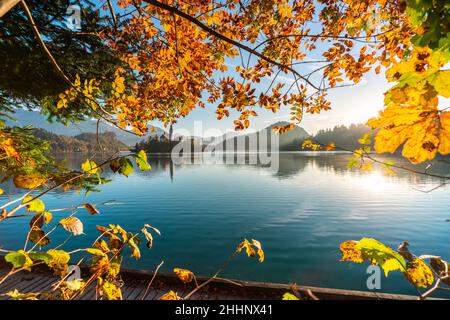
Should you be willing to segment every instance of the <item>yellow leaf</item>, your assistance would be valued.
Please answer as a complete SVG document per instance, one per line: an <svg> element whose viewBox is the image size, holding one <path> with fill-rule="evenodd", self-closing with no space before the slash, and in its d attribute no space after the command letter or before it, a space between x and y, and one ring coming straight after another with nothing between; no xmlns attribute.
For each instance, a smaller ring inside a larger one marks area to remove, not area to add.
<svg viewBox="0 0 450 320"><path fill-rule="evenodd" d="M16 289L12 290L14 291L10 291L5 294L5 295L10 297L15 300L38 300L38 297L40 293L34 293L30 292L26 293L21 293Z"/></svg>
<svg viewBox="0 0 450 320"><path fill-rule="evenodd" d="M373 170L373 163L371 162L366 161L361 165L360 169L363 171L369 172Z"/></svg>
<svg viewBox="0 0 450 320"><path fill-rule="evenodd" d="M244 241L238 245L237 250L239 252L241 252L242 249L245 248L247 256L251 257L255 255L256 253L250 242L246 239L244 239Z"/></svg>
<svg viewBox="0 0 450 320"><path fill-rule="evenodd" d="M160 297L160 300L181 300L181 299L177 294L177 293L172 290Z"/></svg>
<svg viewBox="0 0 450 320"><path fill-rule="evenodd" d="M122 300L122 296L121 289L113 283L106 281L102 284L101 290L102 289L103 294L105 295L108 300Z"/></svg>
<svg viewBox="0 0 450 320"><path fill-rule="evenodd" d="M93 161L88 159L83 163L81 167L83 171L90 174L94 174L99 173L101 172L101 168Z"/></svg>
<svg viewBox="0 0 450 320"><path fill-rule="evenodd" d="M302 145L302 149L310 149L314 151L317 151L321 149L321 146L318 144L309 139L307 139L303 141Z"/></svg>
<svg viewBox="0 0 450 320"><path fill-rule="evenodd" d="M62 250L58 250L52 249L47 251L47 255L48 253L52 258L48 265L55 273L56 274L60 275L64 275L66 272L68 267L68 263L70 260L70 255L66 252Z"/></svg>
<svg viewBox="0 0 450 320"><path fill-rule="evenodd" d="M257 254L261 263L263 262L265 257L264 258L264 253L262 249L261 243L258 241L254 239L252 239L252 243L257 249Z"/></svg>
<svg viewBox="0 0 450 320"><path fill-rule="evenodd" d="M53 216L51 212L46 211L43 213L45 222L47 224L51 222L53 218Z"/></svg>
<svg viewBox="0 0 450 320"><path fill-rule="evenodd" d="M285 292L282 298L282 300L300 300L299 298L294 295L290 293L286 292L286 294Z"/></svg>
<svg viewBox="0 0 450 320"><path fill-rule="evenodd" d="M285 4L283 5L279 5L279 9L280 15L284 18L292 18L292 9L290 5L289 4Z"/></svg>
<svg viewBox="0 0 450 320"><path fill-rule="evenodd" d="M95 248L99 249L100 250L105 253L109 252L110 250L107 244L104 239L99 239L93 244Z"/></svg>
<svg viewBox="0 0 450 320"><path fill-rule="evenodd" d="M361 144L367 145L371 144L371 139L370 141L371 135L371 133L366 133L362 138L358 139L358 142Z"/></svg>
<svg viewBox="0 0 450 320"><path fill-rule="evenodd" d="M66 281L65 280L64 285L69 289L73 291L75 291L79 290L83 288L85 284L83 280L84 279L74 279L76 280Z"/></svg>
<svg viewBox="0 0 450 320"><path fill-rule="evenodd" d="M433 274L431 270L428 266L422 259L418 258L414 258L414 259L408 262L406 266L406 275L409 281L419 287L423 287L424 288L428 287L433 284L434 280Z"/></svg>
<svg viewBox="0 0 450 320"><path fill-rule="evenodd" d="M441 129L440 134L440 138L439 151L442 155L446 155L450 153L450 111L445 111L447 112L442 112L440 119Z"/></svg>
<svg viewBox="0 0 450 320"><path fill-rule="evenodd" d="M22 204L25 204L26 208L27 206L28 211L39 212L43 212L45 209L45 204L39 199L34 199L34 197L32 196L27 196L22 200Z"/></svg>
<svg viewBox="0 0 450 320"><path fill-rule="evenodd" d="M88 248L85 250L89 253L94 255L105 256L105 254L102 250L95 248Z"/></svg>
<svg viewBox="0 0 450 320"><path fill-rule="evenodd" d="M19 154L15 148L14 145L13 139L9 138L1 142L1 147L5 152L7 157L13 157L17 159L19 158Z"/></svg>
<svg viewBox="0 0 450 320"><path fill-rule="evenodd" d="M407 84L401 87L395 87L387 92L385 102L388 106L380 113L379 117L373 118L368 121L368 125L375 129L380 129L375 136L375 150L380 153L387 152L393 153L404 143L402 155L410 160L414 164L433 159L438 151L444 154L449 151L448 142L448 130L443 126L439 127L439 122L442 121L442 116L447 117L443 114L440 118L437 107L438 103L437 93L435 89L427 83L420 83L413 86Z"/></svg>

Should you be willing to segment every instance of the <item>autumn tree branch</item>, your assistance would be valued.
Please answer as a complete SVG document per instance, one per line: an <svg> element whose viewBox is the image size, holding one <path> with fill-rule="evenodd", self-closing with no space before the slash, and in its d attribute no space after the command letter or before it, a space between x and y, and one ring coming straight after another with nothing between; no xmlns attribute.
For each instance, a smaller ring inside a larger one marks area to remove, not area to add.
<svg viewBox="0 0 450 320"><path fill-rule="evenodd" d="M177 15L191 22L199 27L211 35L217 38L230 44L246 51L284 70L288 70L304 81L309 85L315 89L320 91L320 88L318 87L291 67L283 64L268 57L244 44L229 38L209 27L194 17L176 8L160 2L155 0L144 0L145 2L154 6L161 9L168 11Z"/></svg>

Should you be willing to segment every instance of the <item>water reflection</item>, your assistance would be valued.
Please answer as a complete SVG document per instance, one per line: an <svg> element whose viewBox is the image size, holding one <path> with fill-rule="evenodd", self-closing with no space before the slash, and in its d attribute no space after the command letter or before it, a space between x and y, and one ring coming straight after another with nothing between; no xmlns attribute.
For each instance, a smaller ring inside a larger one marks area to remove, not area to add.
<svg viewBox="0 0 450 320"><path fill-rule="evenodd" d="M69 249L87 247L99 235L95 225L119 224L129 230L139 230L145 222L161 229L162 237L157 237L151 251L143 253L140 261L125 257L124 266L141 269L152 269L164 259L163 271L168 272L175 267L184 267L202 275L212 274L243 238L253 238L261 241L266 253L266 260L262 265L241 255L227 269L224 276L245 279L364 290L367 277L365 266L339 262L339 243L349 239L358 239L365 236L377 238L394 248L404 240L410 241L412 251L419 254L436 254L448 260L449 224L444 221L450 217L448 210L450 203L447 186L430 193L417 192L414 188L426 190L440 184L440 180L400 170L392 177L385 177L382 166L375 166L374 172L368 173L347 169L349 154L335 153L281 153L279 157L279 166L276 170L260 163L252 163L251 158L244 154L235 157L231 165L223 155L220 162L213 164L199 154L184 159L181 164L176 164L166 155L149 155L152 171L146 172L137 171L128 177L113 175L107 167L103 173L114 181L100 187L101 193L82 194L54 192L45 196L44 202L48 208L66 207L86 202L97 203L107 200L116 200L124 205L101 208L101 214L91 216L82 210L78 213L85 225L85 235L75 237L62 248ZM0 247L21 248L30 220L12 219L0 224ZM382 291L414 294L414 289L410 287L401 274L392 272L388 279L382 279ZM429 172L445 175L450 167L445 162L435 161ZM64 158L75 169L79 169L86 156L78 155ZM63 231L52 234L52 246L63 242L68 235ZM376 156L382 159L394 160L398 165L411 166L401 158ZM20 192L9 184L6 191ZM423 164L417 170L424 170Z"/></svg>
<svg viewBox="0 0 450 320"><path fill-rule="evenodd" d="M347 164L352 155L341 152L284 152L276 155L278 165L274 168L260 161L255 154L244 153L238 154L223 154L212 158L199 153L181 157L181 163L175 164L168 154L149 155L148 160L152 167L151 171L143 172L137 169L132 173L149 180L157 176L166 175L173 182L176 177L177 171L194 166L222 166L231 170L235 170L241 167L252 168L279 179L293 179L306 169L332 175L343 176L349 175L364 178L360 182L371 188L381 189L384 182L397 182L415 186L417 190L426 192L443 183L440 179L427 176L400 169L395 169L396 175L388 178L384 173L385 169L382 164L375 164L372 172L363 172L358 169L349 169ZM67 154L57 156L58 161L62 162L67 167L74 170L78 170L87 157L85 154ZM406 168L418 171L425 171L428 164L412 166L408 161L401 157L395 156L383 156L377 155L376 158L381 161L391 161ZM437 158L432 164L432 169L426 172L444 176L450 173L450 163ZM10 180L0 185L12 196L21 192L15 188ZM102 175L108 179L112 179L116 176L108 166L104 166ZM106 158L98 157L93 159L99 163L106 160ZM61 190L55 190L56 193L61 193Z"/></svg>

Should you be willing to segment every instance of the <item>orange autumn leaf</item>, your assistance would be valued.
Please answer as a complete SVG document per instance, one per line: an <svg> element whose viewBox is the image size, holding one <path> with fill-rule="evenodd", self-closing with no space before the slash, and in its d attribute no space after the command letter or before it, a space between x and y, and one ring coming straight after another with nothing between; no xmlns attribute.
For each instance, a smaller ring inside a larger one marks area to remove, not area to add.
<svg viewBox="0 0 450 320"><path fill-rule="evenodd" d="M327 150L325 151L331 151L335 150L336 147L334 142L329 142L331 143L327 144L325 149Z"/></svg>
<svg viewBox="0 0 450 320"><path fill-rule="evenodd" d="M422 259L418 258L414 258L414 259L408 262L406 266L406 275L408 280L416 286L426 288L433 284L434 280L433 272L430 268Z"/></svg>
<svg viewBox="0 0 450 320"><path fill-rule="evenodd" d="M360 263L364 261L364 259L360 250L356 248L355 247L357 243L356 241L350 240L344 242L340 244L340 249L343 255L341 259L341 261L349 261L353 262Z"/></svg>
<svg viewBox="0 0 450 320"><path fill-rule="evenodd" d="M160 300L182 300L181 297L178 296L177 293L172 290L160 297Z"/></svg>
<svg viewBox="0 0 450 320"><path fill-rule="evenodd" d="M262 249L261 243L258 241L254 239L253 238L251 243L247 239L243 239L245 240L239 244L236 250L238 253L240 252L245 248L246 253L248 257L252 257L256 255L258 256L260 262L262 263L264 260L264 252Z"/></svg>
<svg viewBox="0 0 450 320"><path fill-rule="evenodd" d="M29 174L31 175L18 175L13 178L13 182L14 184L17 188L32 189L36 188L42 185L46 180L46 178L42 176L33 174Z"/></svg>
<svg viewBox="0 0 450 320"><path fill-rule="evenodd" d="M254 256L256 253L255 249L253 247L250 242L246 239L244 239L244 241L238 245L237 250L239 252L240 252L245 248L247 256L250 257Z"/></svg>
<svg viewBox="0 0 450 320"><path fill-rule="evenodd" d="M7 157L13 157L17 159L19 158L19 154L15 147L14 148L14 143L13 139L9 138L0 143L0 148L3 149L6 154Z"/></svg>
<svg viewBox="0 0 450 320"><path fill-rule="evenodd" d="M194 275L192 271L185 269L178 268L174 268L173 271L183 283L189 283L194 279Z"/></svg>

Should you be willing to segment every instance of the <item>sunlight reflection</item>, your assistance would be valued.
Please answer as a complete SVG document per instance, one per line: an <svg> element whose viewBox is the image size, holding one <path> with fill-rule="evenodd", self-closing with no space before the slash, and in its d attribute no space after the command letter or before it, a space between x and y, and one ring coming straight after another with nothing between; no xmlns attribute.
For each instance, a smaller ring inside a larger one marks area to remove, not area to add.
<svg viewBox="0 0 450 320"><path fill-rule="evenodd" d="M381 173L377 171L374 171L361 176L361 179L358 179L358 182L366 187L367 189L378 192L382 191L385 192L386 190L395 188L398 185L388 180L388 178Z"/></svg>

